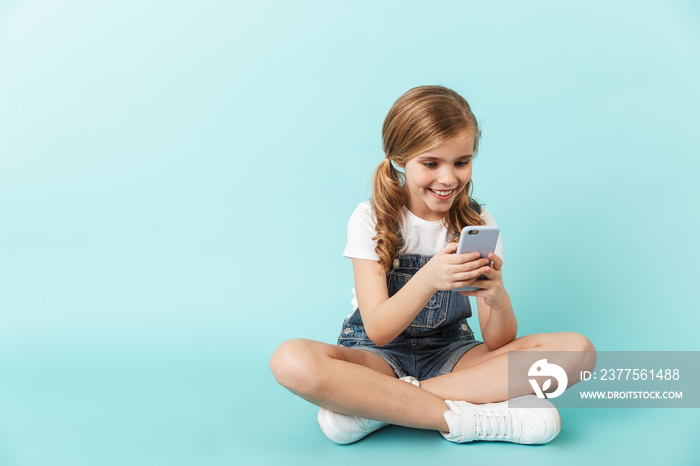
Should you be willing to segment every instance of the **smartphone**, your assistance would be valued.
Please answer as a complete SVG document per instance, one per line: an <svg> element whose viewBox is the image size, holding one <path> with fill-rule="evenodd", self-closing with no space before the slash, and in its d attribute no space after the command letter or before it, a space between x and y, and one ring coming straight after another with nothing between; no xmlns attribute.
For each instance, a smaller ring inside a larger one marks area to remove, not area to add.
<svg viewBox="0 0 700 466"><path fill-rule="evenodd" d="M499 230L497 226L489 225L482 225L480 226L468 226L464 227L461 233L456 253L461 254L468 253L479 252L481 258L486 258L489 254L494 252L495 250L499 234ZM455 289L452 291L473 291L481 288L471 286L467 286ZM483 274L479 279L485 278Z"/></svg>

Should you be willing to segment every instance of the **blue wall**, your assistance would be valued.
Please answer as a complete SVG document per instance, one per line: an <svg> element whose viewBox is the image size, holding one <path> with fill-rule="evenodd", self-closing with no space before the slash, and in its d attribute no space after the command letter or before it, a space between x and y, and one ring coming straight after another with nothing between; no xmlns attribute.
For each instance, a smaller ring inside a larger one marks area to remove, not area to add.
<svg viewBox="0 0 700 466"><path fill-rule="evenodd" d="M287 338L304 337L333 342L343 317L350 311L351 265L342 255L347 219L357 203L369 197L371 173L382 158L380 133L383 118L395 99L414 85L442 84L466 96L482 126L484 139L474 167L475 195L489 209L503 230L505 277L523 333L573 329L588 336L600 350L697 350L698 301L696 292L700 187L700 144L696 136L700 113L700 8L696 2L444 2L231 2L215 0L196 2L74 1L0 3L0 358L17 381L29 365L84 360L94 368L109 360L117 372L133 361L220 357L222 370L241 373L274 391L266 362L277 344ZM18 433L10 443L30 465ZM43 387L45 376L32 372L35 382Z"/></svg>

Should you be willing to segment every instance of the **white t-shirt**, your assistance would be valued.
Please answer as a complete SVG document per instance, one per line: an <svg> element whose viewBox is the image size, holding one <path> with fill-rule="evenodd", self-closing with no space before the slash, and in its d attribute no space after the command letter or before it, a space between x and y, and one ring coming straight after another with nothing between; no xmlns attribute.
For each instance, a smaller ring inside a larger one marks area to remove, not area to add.
<svg viewBox="0 0 700 466"><path fill-rule="evenodd" d="M434 255L443 249L453 238L441 220L433 221L427 221L413 214L404 206L401 211L400 223L402 236L404 243L398 254L409 254ZM348 225L348 239L343 256L350 258L380 260L375 251L377 241L372 239L376 234L376 219L372 211L370 201L364 201L357 206L350 218ZM498 226L486 209L482 207L480 215L487 225ZM494 253L503 259L503 250L500 232ZM354 310L358 308L357 297L353 297L351 304ZM355 289L351 291L355 296Z"/></svg>
<svg viewBox="0 0 700 466"><path fill-rule="evenodd" d="M402 236L404 243L398 254L411 254L434 255L443 249L453 237L448 231L441 220L433 221L427 221L413 214L405 206L402 207L400 220ZM372 211L370 200L359 204L351 216L348 225L348 238L346 247L343 255L349 258L380 260L375 251L377 242L372 239L376 234L376 219ZM480 214L486 225L497 225L487 210L483 207ZM503 258L501 237L499 233L495 254Z"/></svg>

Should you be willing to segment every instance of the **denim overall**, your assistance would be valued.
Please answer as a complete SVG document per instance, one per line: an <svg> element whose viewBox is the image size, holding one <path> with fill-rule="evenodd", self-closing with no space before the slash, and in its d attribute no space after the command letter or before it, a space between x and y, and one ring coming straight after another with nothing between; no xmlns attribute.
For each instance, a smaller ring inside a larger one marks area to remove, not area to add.
<svg viewBox="0 0 700 466"><path fill-rule="evenodd" d="M398 377L411 376L423 380L451 372L458 361L468 350L481 343L475 339L466 319L472 315L469 299L455 291L438 291L403 332L387 345L380 347L373 344L367 336L358 308L345 320L338 341L339 345L366 350L380 356L391 366ZM388 291L390 297L400 290L416 272L430 260L432 256L413 254L400 255L394 262L393 267L386 275Z"/></svg>

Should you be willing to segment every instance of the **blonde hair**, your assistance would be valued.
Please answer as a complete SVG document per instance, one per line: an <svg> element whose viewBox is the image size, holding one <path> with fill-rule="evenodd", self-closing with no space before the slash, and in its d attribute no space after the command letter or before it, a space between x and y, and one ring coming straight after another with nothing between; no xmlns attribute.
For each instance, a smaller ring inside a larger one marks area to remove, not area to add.
<svg viewBox="0 0 700 466"><path fill-rule="evenodd" d="M408 194L405 188L405 176L393 166L392 161L402 165L419 154L432 149L466 130L471 131L474 136L474 154L476 154L481 134L477 121L465 99L455 92L442 86L421 86L409 90L396 101L386 116L382 130L385 158L376 169L373 180L372 208L376 218L376 235L373 239L377 241L376 252L384 269L389 270L400 249L399 224L401 208L408 205ZM443 219L446 228L457 240L463 227L470 225L483 225L484 221L480 216L480 206L470 196L474 184L470 181L457 197Z"/></svg>

